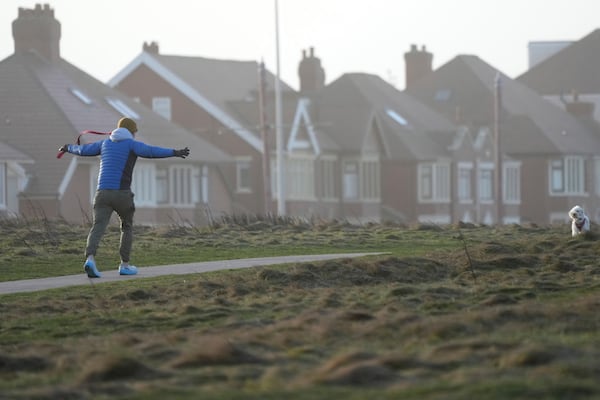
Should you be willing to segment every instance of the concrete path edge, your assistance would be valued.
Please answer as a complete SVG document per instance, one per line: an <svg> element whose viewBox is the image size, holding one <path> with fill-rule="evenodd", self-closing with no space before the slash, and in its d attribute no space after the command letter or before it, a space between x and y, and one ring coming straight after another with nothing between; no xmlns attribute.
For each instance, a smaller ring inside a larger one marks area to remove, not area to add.
<svg viewBox="0 0 600 400"><path fill-rule="evenodd" d="M5 294L41 291L51 289L93 284L99 284L109 282L140 279L169 275L178 275L202 273L213 271L238 269L270 265L324 261L334 259L353 258L385 254L376 252L372 253L347 253L266 257L245 259L223 260L158 266L142 267L138 268L138 274L134 276L120 276L116 268L112 270L101 270L102 278L89 279L81 267L81 274L64 276L34 279L0 282L0 295Z"/></svg>

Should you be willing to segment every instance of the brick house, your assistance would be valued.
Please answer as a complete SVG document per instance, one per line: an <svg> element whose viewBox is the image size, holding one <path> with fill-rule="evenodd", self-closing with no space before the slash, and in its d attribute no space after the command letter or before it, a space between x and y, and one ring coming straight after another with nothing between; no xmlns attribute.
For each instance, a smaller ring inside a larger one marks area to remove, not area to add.
<svg viewBox="0 0 600 400"><path fill-rule="evenodd" d="M434 71L429 70L414 81L408 82L406 91L462 126L464 140L458 140L455 147L455 185L457 194L466 198L455 199L457 213L456 218L488 223L513 223L532 222L542 224L566 222L568 210L576 204L582 205L593 215L599 215L597 155L600 150L600 139L598 129L547 100L521 82L511 79L477 57L460 55ZM498 152L502 165L501 172L496 171L495 131L500 131L500 148ZM499 177L501 185L496 185ZM501 197L501 205L496 201Z"/></svg>
<svg viewBox="0 0 600 400"><path fill-rule="evenodd" d="M182 220L198 224L206 223L209 217L231 212L231 202L220 170L232 160L228 155L204 140L158 116L154 112L87 74L60 57L61 25L48 5L37 5L33 9L19 8L17 18L12 25L15 48L15 53L0 62L0 106L3 118L0 124L0 179L2 199L0 208L12 215L23 215L27 217L62 218L72 222L85 222L89 220L98 166L97 157L77 157L69 155L57 160L56 151L63 144L73 142L83 130L89 129L106 132L114 129L119 118L127 116L135 119L140 129L136 139L158 146L173 148L189 147L192 155L186 160L174 158L157 160L138 159L133 180L133 190L136 195L136 224L159 224ZM83 140L99 140L95 137Z"/></svg>
<svg viewBox="0 0 600 400"><path fill-rule="evenodd" d="M199 57L166 55L160 54L158 43L144 43L142 52L111 79L109 85L136 99L165 118L178 124L231 155L235 161L224 173L230 195L233 201L233 212L237 214L260 214L273 209L271 201L264 198L263 159L265 155L260 124L258 117L260 113L259 96L259 62L253 61L222 60ZM274 117L273 92L275 77L266 70L265 75L270 120ZM282 81L281 86L284 100L296 93Z"/></svg>

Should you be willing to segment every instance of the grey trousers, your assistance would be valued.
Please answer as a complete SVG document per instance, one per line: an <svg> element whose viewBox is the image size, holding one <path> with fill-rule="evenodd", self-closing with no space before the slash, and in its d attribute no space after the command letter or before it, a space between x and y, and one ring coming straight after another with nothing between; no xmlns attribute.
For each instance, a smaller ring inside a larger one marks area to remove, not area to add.
<svg viewBox="0 0 600 400"><path fill-rule="evenodd" d="M86 257L89 255L95 255L100 242L110 221L113 211L119 216L121 224L120 246L119 251L122 262L129 262L132 245L133 237L132 227L133 223L133 217L135 212L134 195L130 190L98 190L95 195L93 206L94 212L93 225L88 235L86 249Z"/></svg>

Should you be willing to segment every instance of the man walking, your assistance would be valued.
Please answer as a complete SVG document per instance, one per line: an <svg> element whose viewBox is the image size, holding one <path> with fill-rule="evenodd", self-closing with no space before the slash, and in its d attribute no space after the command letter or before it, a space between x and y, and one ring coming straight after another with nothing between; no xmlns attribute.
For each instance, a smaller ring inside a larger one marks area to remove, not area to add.
<svg viewBox="0 0 600 400"><path fill-rule="evenodd" d="M89 278L100 278L101 274L96 265L95 255L101 239L105 232L113 212L116 212L120 219L121 225L120 248L119 249L121 261L118 268L120 275L133 275L137 274L137 268L129 263L133 237L132 232L133 218L135 210L134 195L131 191L131 185L133 170L138 157L147 158L158 158L177 157L186 158L189 154L188 147L178 150L148 145L134 139L137 128L136 122L129 118L121 118L118 122L116 129L111 132L109 138L96 142L82 145L66 144L59 149L60 152L69 153L81 156L100 156L100 164L97 190L94 198L93 207L94 211L93 224L88 234L85 255L84 269Z"/></svg>

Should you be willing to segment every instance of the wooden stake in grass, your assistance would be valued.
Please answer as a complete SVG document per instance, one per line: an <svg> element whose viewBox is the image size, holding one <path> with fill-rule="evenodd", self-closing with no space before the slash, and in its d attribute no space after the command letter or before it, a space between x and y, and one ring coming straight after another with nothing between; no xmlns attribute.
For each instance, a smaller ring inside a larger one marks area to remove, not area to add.
<svg viewBox="0 0 600 400"><path fill-rule="evenodd" d="M476 282L476 276L474 270L473 264L469 253L465 238L464 237L461 231L459 229L459 238L461 241L463 245L464 250L467 257L469 268L471 272L474 282Z"/></svg>

